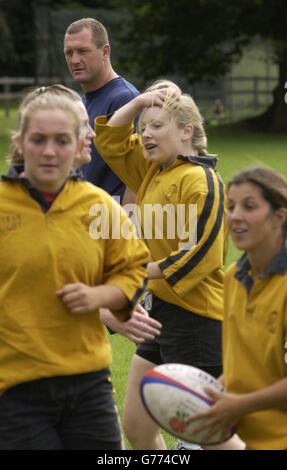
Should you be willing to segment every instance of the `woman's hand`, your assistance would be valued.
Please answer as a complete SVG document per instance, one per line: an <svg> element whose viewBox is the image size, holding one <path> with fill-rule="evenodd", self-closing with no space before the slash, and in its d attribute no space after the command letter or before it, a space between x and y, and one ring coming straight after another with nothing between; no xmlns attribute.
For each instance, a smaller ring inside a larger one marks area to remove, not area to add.
<svg viewBox="0 0 287 470"><path fill-rule="evenodd" d="M151 91L145 92L135 98L138 102L141 108L156 106L162 107L165 103L169 103L168 104L169 111L176 107L179 101L180 95L179 97L178 91L171 87L167 88L158 89Z"/></svg>
<svg viewBox="0 0 287 470"><path fill-rule="evenodd" d="M157 90L152 91L148 92L145 92L135 98L135 100L137 100L138 105L140 109L142 108L156 106L162 107L166 99L167 89L159 89Z"/></svg>
<svg viewBox="0 0 287 470"><path fill-rule="evenodd" d="M63 302L70 311L75 314L88 313L92 311L97 310L101 305L101 300L97 294L97 287L91 287L86 285L82 283L66 284L62 289L56 292L56 296L60 297Z"/></svg>
<svg viewBox="0 0 287 470"><path fill-rule="evenodd" d="M132 314L131 318L127 322L122 322L116 319L112 313L106 310L101 310L100 312L103 323L114 331L126 337L137 344L145 341L146 340L152 340L161 333L161 324L157 321L149 316L148 312L140 305L137 305L135 309Z"/></svg>
<svg viewBox="0 0 287 470"><path fill-rule="evenodd" d="M128 307L129 301L125 294L119 287L108 284L93 286L89 286L82 283L66 284L63 288L56 292L56 294L63 302L72 313L77 314L88 313L99 309L100 308L105 308L116 311L120 311Z"/></svg>
<svg viewBox="0 0 287 470"><path fill-rule="evenodd" d="M132 100L117 110L115 112L110 118L108 122L109 126L122 126L131 124L139 113L145 108L153 106L157 106L162 107L166 101L167 94L169 94L168 99L168 105L170 110L177 105L179 98L178 93L175 89L171 88L161 88L163 89L152 90L154 91L145 92L137 96Z"/></svg>
<svg viewBox="0 0 287 470"><path fill-rule="evenodd" d="M200 424L193 429L193 433L199 432L208 428L209 432L206 437L208 439L212 437L216 432L222 431L228 434L228 433L245 413L244 396L232 394L225 392L219 392L212 389L208 388L204 390L214 402L213 406L205 412L199 413L190 418L188 422L193 422L200 418L204 418Z"/></svg>

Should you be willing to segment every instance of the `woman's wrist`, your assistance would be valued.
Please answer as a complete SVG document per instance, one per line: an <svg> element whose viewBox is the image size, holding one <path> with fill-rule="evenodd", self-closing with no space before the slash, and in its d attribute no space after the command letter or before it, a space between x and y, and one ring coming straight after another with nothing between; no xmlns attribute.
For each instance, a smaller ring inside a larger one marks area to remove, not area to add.
<svg viewBox="0 0 287 470"><path fill-rule="evenodd" d="M163 277L162 274L162 272L159 267L158 263L154 262L150 262L147 267L148 275L149 279L159 279Z"/></svg>

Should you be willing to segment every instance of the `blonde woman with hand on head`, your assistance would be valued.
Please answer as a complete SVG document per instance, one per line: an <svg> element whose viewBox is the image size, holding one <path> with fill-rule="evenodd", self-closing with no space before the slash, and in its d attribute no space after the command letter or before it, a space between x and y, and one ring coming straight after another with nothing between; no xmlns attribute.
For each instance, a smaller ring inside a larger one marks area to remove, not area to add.
<svg viewBox="0 0 287 470"><path fill-rule="evenodd" d="M127 436L135 449L164 449L165 445L157 426L146 413L139 396L139 385L144 373L154 365L170 362L178 362L200 367L216 377L221 374L221 332L223 285L223 266L226 236L224 225L224 189L220 177L215 169L216 158L207 153L207 141L200 113L191 96L183 94L173 82L162 80L154 84L143 93L118 110L110 117L105 116L96 118L96 144L98 151L115 172L137 195L141 232L152 255L152 261L148 265L149 282L145 305L151 316L162 323L162 334L151 341L146 341L139 345L132 361L129 377L125 407L124 428ZM170 211L159 220L155 214L147 212L151 208ZM134 133L133 122L139 112L139 133Z"/></svg>
<svg viewBox="0 0 287 470"><path fill-rule="evenodd" d="M21 450L121 449L121 434L113 397L109 368L111 361L111 348L99 315L99 308L107 308L121 321L129 320L134 305L143 292L146 279L146 265L149 259L149 253L143 242L135 237L132 224L122 208L104 191L78 179L71 171L85 144L82 128L82 120L77 104L67 97L48 93L41 93L27 104L21 111L19 126L14 142L24 162L24 175L15 174L3 177L0 183L1 243L0 261L0 450ZM98 237L91 229L92 217L89 210L94 206L105 207L105 216L100 222L108 231L109 237ZM120 226L129 227L130 236L127 240L123 235L113 240L111 214L115 215Z"/></svg>

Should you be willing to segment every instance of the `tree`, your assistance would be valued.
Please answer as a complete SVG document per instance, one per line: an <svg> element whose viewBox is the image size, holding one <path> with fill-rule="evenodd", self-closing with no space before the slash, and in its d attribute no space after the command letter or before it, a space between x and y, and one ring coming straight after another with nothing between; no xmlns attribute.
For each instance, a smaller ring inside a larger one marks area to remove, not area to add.
<svg viewBox="0 0 287 470"><path fill-rule="evenodd" d="M0 0L0 42L1 46L0 55L0 68L2 75L13 76L36 76L36 58L37 56L36 45L40 32L36 30L35 23L35 9L43 6L54 9L72 5L78 7L86 1L56 0L24 0Z"/></svg>
<svg viewBox="0 0 287 470"><path fill-rule="evenodd" d="M256 35L273 43L274 52L274 60L279 66L279 85L274 91L274 100L272 105L262 117L254 120L252 124L267 131L287 131L286 106L284 99L284 88L287 75L287 18L286 9L287 5L285 0L242 0L238 2L231 2L226 0L164 0L158 3L151 1L140 2L136 0L126 0L124 3L129 13L129 20L121 40L132 46L123 50L122 61L126 70L140 76L145 81L158 76L169 76L173 74L184 75L187 80L193 82L205 79L213 79L226 73L234 61L240 58L244 48Z"/></svg>
<svg viewBox="0 0 287 470"><path fill-rule="evenodd" d="M1 44L0 68L3 75L23 75L24 73L33 74L33 65L32 61L33 55L33 44L32 40L33 30L33 23L31 23L31 18L33 18L32 6L32 2L28 0L25 3L25 8L23 8L23 3L17 0L8 0L10 1L0 0L1 20L0 30Z"/></svg>

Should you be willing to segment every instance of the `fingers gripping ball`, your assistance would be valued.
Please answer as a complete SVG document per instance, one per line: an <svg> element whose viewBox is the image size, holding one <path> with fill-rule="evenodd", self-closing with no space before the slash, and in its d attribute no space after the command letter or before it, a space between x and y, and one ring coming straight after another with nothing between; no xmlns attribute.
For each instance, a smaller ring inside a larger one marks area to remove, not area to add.
<svg viewBox="0 0 287 470"><path fill-rule="evenodd" d="M183 440L200 444L216 444L228 440L236 430L234 428L227 433L222 431L216 433L211 438L207 438L208 432L208 428L194 434L192 430L196 428L203 418L190 422L189 419L198 413L205 411L214 403L204 390L206 387L213 388L218 391L223 391L224 389L214 377L200 369L188 365L172 364L165 364L155 367L146 373L143 378L140 386L141 398L146 409L149 414L160 426L171 434Z"/></svg>

